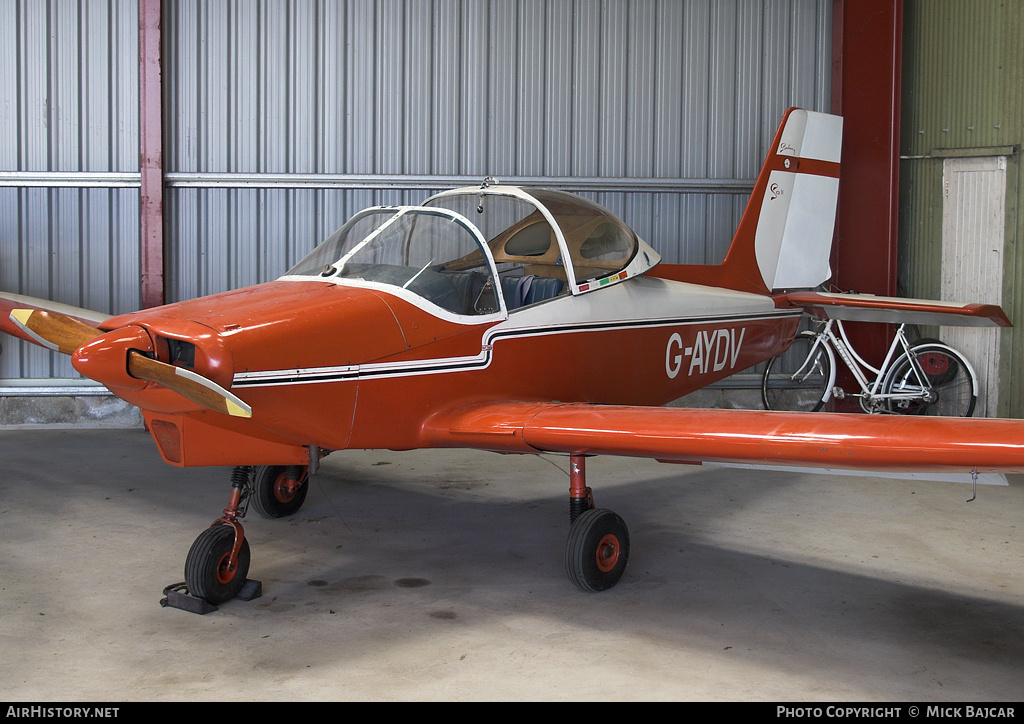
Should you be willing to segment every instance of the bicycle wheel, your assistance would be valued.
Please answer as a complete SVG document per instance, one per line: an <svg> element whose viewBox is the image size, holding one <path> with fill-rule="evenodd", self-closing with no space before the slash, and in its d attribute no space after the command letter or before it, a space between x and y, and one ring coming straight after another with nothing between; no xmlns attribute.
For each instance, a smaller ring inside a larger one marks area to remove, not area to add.
<svg viewBox="0 0 1024 724"><path fill-rule="evenodd" d="M762 399L766 409L778 411L799 411L812 412L820 410L828 395L833 363L824 343L815 344L817 336L814 332L806 331L797 335L789 349L768 362L762 378Z"/></svg>
<svg viewBox="0 0 1024 724"><path fill-rule="evenodd" d="M882 389L883 395L893 395L887 401L887 408L890 413L960 417L971 417L976 404L977 384L973 369L960 353L944 344L933 342L917 343L910 350L910 356L905 353L895 361L883 381Z"/></svg>

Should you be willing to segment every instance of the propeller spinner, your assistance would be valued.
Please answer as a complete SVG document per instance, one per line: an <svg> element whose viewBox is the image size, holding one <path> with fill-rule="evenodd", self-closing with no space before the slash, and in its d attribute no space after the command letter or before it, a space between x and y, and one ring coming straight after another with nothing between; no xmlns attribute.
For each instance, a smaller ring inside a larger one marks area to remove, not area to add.
<svg viewBox="0 0 1024 724"><path fill-rule="evenodd" d="M202 407L231 416L247 418L252 416L251 406L217 383L190 370L153 359L139 350L151 351L152 345L148 333L140 327L130 326L107 332L62 314L39 309L14 309L10 315L11 320L29 336L43 346L72 356L72 363L79 372L109 387L141 388L134 380L156 383L174 391Z"/></svg>

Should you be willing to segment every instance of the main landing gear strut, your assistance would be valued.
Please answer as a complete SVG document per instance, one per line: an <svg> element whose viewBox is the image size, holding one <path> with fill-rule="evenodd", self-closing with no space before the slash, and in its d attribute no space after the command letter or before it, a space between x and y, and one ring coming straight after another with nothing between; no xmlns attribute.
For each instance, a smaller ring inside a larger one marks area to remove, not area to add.
<svg viewBox="0 0 1024 724"><path fill-rule="evenodd" d="M565 549L565 567L570 580L581 590L591 592L602 591L613 587L620 579L627 565L629 552L629 537L627 528L621 517L611 510L595 508L591 489L585 483L585 455L573 454L570 458L570 530Z"/></svg>

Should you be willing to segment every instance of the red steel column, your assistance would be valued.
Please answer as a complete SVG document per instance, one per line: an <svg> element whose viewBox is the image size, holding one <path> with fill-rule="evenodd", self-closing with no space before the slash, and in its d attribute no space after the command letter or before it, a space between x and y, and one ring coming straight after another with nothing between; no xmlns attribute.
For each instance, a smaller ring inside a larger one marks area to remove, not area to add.
<svg viewBox="0 0 1024 724"><path fill-rule="evenodd" d="M835 244L832 257L833 283L843 290L896 296L898 225L900 113L903 8L902 0L835 0L833 7L833 51L832 112L844 116L844 134ZM866 358L880 363L893 333L889 325L848 325L854 345ZM851 378L839 382L847 390L857 389Z"/></svg>
<svg viewBox="0 0 1024 724"><path fill-rule="evenodd" d="M140 215L141 304L144 309L164 304L163 191L161 53L161 0L139 0L139 101L140 123L139 133L141 182Z"/></svg>

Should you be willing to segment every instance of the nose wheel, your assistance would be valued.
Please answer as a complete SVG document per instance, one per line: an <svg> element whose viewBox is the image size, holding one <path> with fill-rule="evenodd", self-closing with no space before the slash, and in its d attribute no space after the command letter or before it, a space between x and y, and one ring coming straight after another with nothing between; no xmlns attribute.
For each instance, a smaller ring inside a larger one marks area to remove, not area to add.
<svg viewBox="0 0 1024 724"><path fill-rule="evenodd" d="M237 531L233 525L218 523L203 531L196 539L190 549L185 561L185 584L190 594L216 605L232 599L238 594L246 580L250 563L250 552L249 545L239 525Z"/></svg>
<svg viewBox="0 0 1024 724"><path fill-rule="evenodd" d="M251 494L250 467L241 466L232 470L232 485L228 505L221 517L195 539L186 557L184 570L185 582L164 589L168 596L162 603L168 606L202 614L215 610L216 606L237 597L250 600L261 595L261 583L247 580L250 563L250 548L239 519L244 517Z"/></svg>

